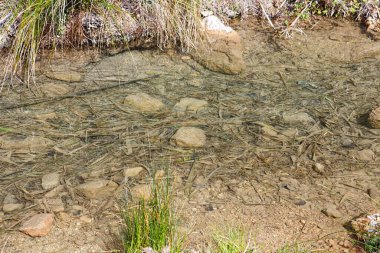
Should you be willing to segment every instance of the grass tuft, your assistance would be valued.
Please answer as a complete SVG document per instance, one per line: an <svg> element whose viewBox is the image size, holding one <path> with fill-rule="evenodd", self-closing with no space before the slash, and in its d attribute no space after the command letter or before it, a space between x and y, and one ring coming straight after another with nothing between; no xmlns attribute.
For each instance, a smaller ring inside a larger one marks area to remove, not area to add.
<svg viewBox="0 0 380 253"><path fill-rule="evenodd" d="M18 69L22 69L27 78L26 83L30 82L30 77L34 76L35 70L35 63L39 47L44 33L48 29L55 29L52 24L54 19L61 19L64 15L65 1L59 1L47 0L48 1L39 0L33 1L27 0L17 2L13 9L13 23L17 23L17 32L13 41L9 61L8 59L11 74L15 75ZM61 20L57 20L59 24Z"/></svg>
<svg viewBox="0 0 380 253"><path fill-rule="evenodd" d="M140 252L145 248L150 248L156 251L160 251L168 247L172 253L180 252L182 241L179 237L176 229L175 218L172 209L172 202L170 185L167 179L162 181L154 181L152 188L152 195L151 199L146 201L141 199L136 207L127 209L123 212L124 227L122 233L124 248L124 253L133 253Z"/></svg>
<svg viewBox="0 0 380 253"><path fill-rule="evenodd" d="M364 236L361 240L357 242L357 245L365 250L365 252L372 253L379 253L380 251L380 235L378 234L374 234L376 235Z"/></svg>
<svg viewBox="0 0 380 253"><path fill-rule="evenodd" d="M192 48L195 48L200 36L200 30L201 18L200 13L202 6L202 0L166 0L144 1L129 1L129 7L138 18L137 19L139 23L143 28L144 32L143 37L151 38L155 38L156 44L160 49L169 48L175 46L179 47L183 51L187 51Z"/></svg>
<svg viewBox="0 0 380 253"><path fill-rule="evenodd" d="M15 2L11 0L7 0L7 5L12 14L12 18L8 21L9 25L15 27L15 32L10 51L6 72L12 77L19 74L24 78L24 82L28 84L34 81L35 73L35 64L39 51L42 46L55 48L57 39L63 35L67 21L67 17L74 12L83 9L91 9L97 7L101 8L108 7L111 3L107 0L20 0ZM44 41L48 45L43 45Z"/></svg>
<svg viewBox="0 0 380 253"><path fill-rule="evenodd" d="M219 253L242 253L255 252L251 248L250 242L248 240L247 242L247 237L246 233L243 229L237 228L228 228L225 233L215 233L213 237L216 247L215 251Z"/></svg>
<svg viewBox="0 0 380 253"><path fill-rule="evenodd" d="M297 244L293 245L287 244L289 245L286 245L277 250L276 253L311 253L311 251Z"/></svg>

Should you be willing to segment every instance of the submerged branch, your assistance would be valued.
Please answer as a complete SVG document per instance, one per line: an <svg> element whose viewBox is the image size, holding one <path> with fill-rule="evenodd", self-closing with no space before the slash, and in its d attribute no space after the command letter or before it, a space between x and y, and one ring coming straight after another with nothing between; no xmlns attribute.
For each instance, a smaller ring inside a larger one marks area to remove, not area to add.
<svg viewBox="0 0 380 253"><path fill-rule="evenodd" d="M144 78L137 79L125 82L107 86L95 89L90 90L86 90L80 91L75 93L62 96L60 96L48 99L44 99L22 104L13 105L1 108L0 107L0 111L10 110L15 109L31 106L39 104L53 102L60 101L66 99L74 98L93 93L100 92L107 90L116 88L127 85L145 81L148 81L152 79L158 78L162 76L157 74L158 75L155 75Z"/></svg>

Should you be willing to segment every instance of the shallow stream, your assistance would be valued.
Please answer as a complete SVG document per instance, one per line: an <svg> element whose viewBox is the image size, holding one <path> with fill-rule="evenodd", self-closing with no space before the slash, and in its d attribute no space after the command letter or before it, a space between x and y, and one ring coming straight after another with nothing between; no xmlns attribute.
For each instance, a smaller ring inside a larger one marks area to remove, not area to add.
<svg viewBox="0 0 380 253"><path fill-rule="evenodd" d="M270 32L260 31L259 24L240 24L237 28L244 41L247 69L243 74L234 76L220 74L206 70L188 57L174 52L142 51L108 52L107 57L93 51L56 53L57 58L39 60L36 86L26 89L17 83L13 89L4 89L0 97L0 127L4 128L0 134L0 200L11 192L25 207L15 212L2 214L0 224L5 252L82 252L97 251L104 246L95 239L106 230L117 226L117 200L99 201L78 197L73 189L83 182L101 179L112 180L123 187L122 169L143 165L149 172L143 177L128 181L126 188L145 183L145 177L159 169L170 168L178 185L175 202L183 222L182 229L190 232L189 248L205 249L214 226L242 224L254 232L257 244L268 251L287 242L306 242L314 248L330 248L332 243L346 242L350 235L342 226L354 217L379 207L380 199L370 198L366 192L371 187L380 188L380 130L372 129L366 124L366 117L371 108L380 103L380 41L372 41L354 23L321 21L303 34L295 34L292 39L278 38ZM56 225L47 237L34 239L17 232L19 222L34 213L52 209L48 204L42 204L46 193L41 187L41 176L53 171L60 172L64 189L59 195L65 210L56 213ZM205 131L207 138L205 148L187 149L170 145L170 139L179 127L195 126ZM161 100L166 108L154 114L137 112L122 103L128 95L142 92ZM183 98L194 98L207 101L209 107L197 113L178 113L172 109ZM327 216L320 211L329 204L335 205L343 216L336 219ZM84 207L79 216L73 214L73 206ZM93 222L87 223L79 220L82 215L90 217Z"/></svg>

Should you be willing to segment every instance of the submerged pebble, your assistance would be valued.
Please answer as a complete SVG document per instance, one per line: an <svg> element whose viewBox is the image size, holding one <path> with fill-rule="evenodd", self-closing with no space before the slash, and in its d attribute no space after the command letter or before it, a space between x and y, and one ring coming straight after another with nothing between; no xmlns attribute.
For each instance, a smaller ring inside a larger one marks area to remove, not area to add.
<svg viewBox="0 0 380 253"><path fill-rule="evenodd" d="M323 164L319 163L315 163L313 167L314 171L320 174L324 174L325 172L325 166Z"/></svg>
<svg viewBox="0 0 380 253"><path fill-rule="evenodd" d="M377 201L380 201L380 191L376 186L372 186L368 188L367 191L368 195L373 199Z"/></svg>
<svg viewBox="0 0 380 253"><path fill-rule="evenodd" d="M206 109L208 105L207 101L193 98L182 98L174 107L174 111L175 111L180 114L189 113L198 113Z"/></svg>
<svg viewBox="0 0 380 253"><path fill-rule="evenodd" d="M380 129L380 106L379 106L375 108L370 112L368 120L370 125L374 128L379 129Z"/></svg>
<svg viewBox="0 0 380 253"><path fill-rule="evenodd" d="M357 159L363 161L372 161L374 159L375 155L375 154L372 150L368 149L362 149L364 150L357 151Z"/></svg>
<svg viewBox="0 0 380 253"><path fill-rule="evenodd" d="M308 113L302 112L286 112L284 113L283 114L283 121L288 124L305 124L314 123L315 121Z"/></svg>
<svg viewBox="0 0 380 253"><path fill-rule="evenodd" d="M140 184L142 185L137 185L131 188L130 192L132 197L132 199L137 200L141 200L141 199L145 200L149 200L151 198L152 190L150 185L144 184Z"/></svg>
<svg viewBox="0 0 380 253"><path fill-rule="evenodd" d="M41 184L43 189L47 190L52 189L56 187L60 184L60 177L59 173L49 173L51 174L47 174L42 177L42 182Z"/></svg>
<svg viewBox="0 0 380 253"><path fill-rule="evenodd" d="M11 194L7 194L3 202L3 211L7 213L17 210L22 209L24 205L16 198L17 197Z"/></svg>
<svg viewBox="0 0 380 253"><path fill-rule="evenodd" d="M322 211L324 214L330 217L335 218L341 218L343 215L342 214L337 208L334 204L328 203Z"/></svg>
<svg viewBox="0 0 380 253"><path fill-rule="evenodd" d="M52 71L45 73L46 76L52 79L68 82L78 82L82 80L82 76L80 73L73 71Z"/></svg>
<svg viewBox="0 0 380 253"><path fill-rule="evenodd" d="M129 106L138 111L145 113L152 113L157 112L165 108L165 106L162 101L147 94L143 93L136 93L138 94L133 94L126 97L123 103Z"/></svg>
<svg viewBox="0 0 380 253"><path fill-rule="evenodd" d="M46 213L47 214L38 214L31 217L30 219L23 223L19 230L33 237L37 237L46 236L50 231L53 225L54 220L54 216L55 215Z"/></svg>
<svg viewBox="0 0 380 253"><path fill-rule="evenodd" d="M144 172L144 168L142 167L131 167L133 168L128 168L124 169L123 173L124 177L128 178L131 177L135 177L139 175L143 170Z"/></svg>
<svg viewBox="0 0 380 253"><path fill-rule="evenodd" d="M104 199L111 196L118 186L115 182L108 180L96 180L98 181L93 181L82 184L77 186L76 189L79 193L90 199Z"/></svg>
<svg viewBox="0 0 380 253"><path fill-rule="evenodd" d="M201 129L193 127L183 127L179 129L178 129L176 133L171 137L170 142L173 146L174 145L181 147L194 148L199 148L205 146L206 142L206 137L205 132Z"/></svg>

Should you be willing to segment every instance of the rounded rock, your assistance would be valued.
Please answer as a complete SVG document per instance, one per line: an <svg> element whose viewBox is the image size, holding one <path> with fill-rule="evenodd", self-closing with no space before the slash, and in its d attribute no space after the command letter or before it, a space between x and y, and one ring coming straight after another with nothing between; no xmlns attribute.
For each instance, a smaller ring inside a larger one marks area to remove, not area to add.
<svg viewBox="0 0 380 253"><path fill-rule="evenodd" d="M52 214L39 214L32 216L30 219L23 223L19 230L24 233L34 237L46 236L50 231L52 227L54 219L54 215Z"/></svg>
<svg viewBox="0 0 380 253"><path fill-rule="evenodd" d="M230 27L226 25L217 17L213 15L205 17L202 21L202 25L207 39L205 44L198 47L195 51L191 52L193 58L199 63L208 69L214 71L226 74L238 74L245 70L246 66L243 56L244 47L240 35Z"/></svg>
<svg viewBox="0 0 380 253"><path fill-rule="evenodd" d="M78 82L82 80L82 76L80 73L73 71L51 71L44 74L51 79L68 82Z"/></svg>
<svg viewBox="0 0 380 253"><path fill-rule="evenodd" d="M283 113L283 121L286 123L295 125L299 124L303 124L314 123L315 121L308 113L302 112L285 112L287 113Z"/></svg>
<svg viewBox="0 0 380 253"><path fill-rule="evenodd" d="M93 219L87 215L84 215L82 216L78 219L81 219L79 220L85 223L89 223L87 224L91 223Z"/></svg>
<svg viewBox="0 0 380 253"><path fill-rule="evenodd" d="M313 170L318 173L320 174L324 174L325 172L325 166L323 164L319 163L315 163L313 167Z"/></svg>
<svg viewBox="0 0 380 253"><path fill-rule="evenodd" d="M7 213L23 208L23 204L19 202L15 195L9 194L7 194L3 202L3 211Z"/></svg>
<svg viewBox="0 0 380 253"><path fill-rule="evenodd" d="M150 95L143 93L136 93L138 94L133 94L126 97L123 103L129 106L138 111L145 113L154 113L163 109L164 109L165 106L159 99L151 97Z"/></svg>
<svg viewBox="0 0 380 253"><path fill-rule="evenodd" d="M69 93L72 89L70 86L63 84L50 83L46 83L41 85L41 89L46 97L53 97L62 96Z"/></svg>
<svg viewBox="0 0 380 253"><path fill-rule="evenodd" d="M193 98L182 98L174 107L174 111L175 111L182 114L187 112L196 114L206 109L208 105L208 102L204 100L201 100Z"/></svg>
<svg viewBox="0 0 380 253"><path fill-rule="evenodd" d="M204 147L206 143L206 137L205 132L201 129L193 127L181 127L171 138L170 143L177 146L182 147L193 148L197 148Z"/></svg>
<svg viewBox="0 0 380 253"><path fill-rule="evenodd" d="M166 174L164 170L157 170L155 174L155 180L161 180L165 178L165 174Z"/></svg>
<svg viewBox="0 0 380 253"><path fill-rule="evenodd" d="M76 189L79 193L86 197L90 199L102 199L110 197L117 188L118 186L115 182L108 180L96 180L98 181L93 181L82 184L77 186Z"/></svg>
<svg viewBox="0 0 380 253"><path fill-rule="evenodd" d="M295 200L294 204L298 206L302 206L306 204L307 202L305 200L301 199L296 199L298 200Z"/></svg>
<svg viewBox="0 0 380 253"><path fill-rule="evenodd" d="M327 204L323 210L322 211L324 214L330 217L335 218L341 218L343 216L341 212L339 211L335 205L331 204Z"/></svg>
<svg viewBox="0 0 380 253"><path fill-rule="evenodd" d="M380 202L380 191L377 187L373 186L372 186L368 188L367 191L368 195L373 199L375 200L379 200Z"/></svg>
<svg viewBox="0 0 380 253"><path fill-rule="evenodd" d="M61 198L57 198L53 199L48 199L46 200L46 204L50 209L53 212L63 212L65 209L65 205Z"/></svg>
<svg viewBox="0 0 380 253"><path fill-rule="evenodd" d="M363 161L373 161L375 157L375 153L372 150L368 149L362 149L364 150L357 151L357 159Z"/></svg>
<svg viewBox="0 0 380 253"><path fill-rule="evenodd" d="M51 174L47 174L42 177L42 184L41 184L43 189L47 190L52 189L60 185L60 175L57 173L49 173Z"/></svg>
<svg viewBox="0 0 380 253"><path fill-rule="evenodd" d="M378 129L380 129L380 106L376 107L370 112L368 119L369 125L370 123L371 127Z"/></svg>
<svg viewBox="0 0 380 253"><path fill-rule="evenodd" d="M124 177L128 177L127 178L131 177L135 177L139 175L144 169L143 167L134 167L130 168L124 169L123 173Z"/></svg>
<svg viewBox="0 0 380 253"><path fill-rule="evenodd" d="M130 193L131 191L131 195L134 200L140 200L142 199L146 201L150 199L151 198L152 190L150 186L146 184L141 184L143 185L137 185L132 188L131 187Z"/></svg>

